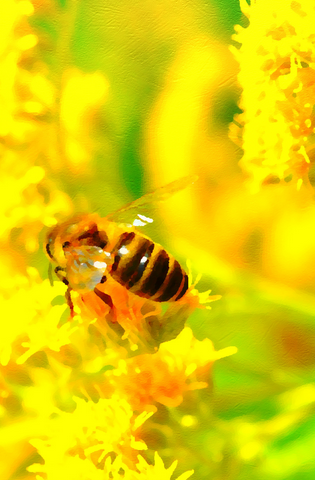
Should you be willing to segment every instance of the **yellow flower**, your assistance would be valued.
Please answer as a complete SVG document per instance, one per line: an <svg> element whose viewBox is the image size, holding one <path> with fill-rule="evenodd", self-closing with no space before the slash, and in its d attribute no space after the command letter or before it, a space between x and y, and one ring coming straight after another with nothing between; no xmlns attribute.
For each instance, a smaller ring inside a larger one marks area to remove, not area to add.
<svg viewBox="0 0 315 480"><path fill-rule="evenodd" d="M7 150L3 156L0 171L0 186L2 194L1 198L0 219L0 237L2 241L7 241L10 234L13 228L23 229L18 238L18 242L23 244L26 250L32 252L38 249L38 235L44 226L48 227L56 223L55 216L61 212L65 213L69 213L71 209L71 205L67 195L57 190L50 195L50 199L47 204L40 190L46 187L44 179L45 175L45 170L39 166L34 166L19 155L14 152Z"/></svg>
<svg viewBox="0 0 315 480"><path fill-rule="evenodd" d="M90 459L82 459L77 455L73 456L67 455L61 463L54 458L44 464L35 464L27 468L31 472L44 473L45 477L37 474L36 479L59 480L130 480L170 480L178 463L176 460L169 468L164 468L166 467L156 451L155 458L155 464L151 465L146 462L142 456L138 456L137 470L130 469L122 460L121 454L112 461L111 457L107 457L103 468L97 468ZM182 474L174 480L186 480L193 474L192 470Z"/></svg>
<svg viewBox="0 0 315 480"><path fill-rule="evenodd" d="M154 458L155 462L154 466L150 465L140 456L138 456L139 463L138 461L137 467L140 472L139 477L135 477L141 480L170 480L173 473L176 467L178 462L174 461L170 467L166 469L160 457L156 451ZM179 476L176 480L186 480L193 474L193 470L189 470L191 471L186 472Z"/></svg>
<svg viewBox="0 0 315 480"><path fill-rule="evenodd" d="M124 396L126 395L135 410L142 410L151 404L157 402L170 407L178 406L182 401L186 391L207 388L211 365L215 360L235 353L236 349L232 347L216 352L211 341L207 339L200 341L195 339L191 329L187 327L175 339L161 344L158 352L154 354L145 354L126 360L121 360L119 368L106 372L105 376L109 378L113 391L121 391ZM104 388L108 388L105 383Z"/></svg>
<svg viewBox="0 0 315 480"><path fill-rule="evenodd" d="M89 135L89 128L93 115L103 102L108 89L108 83L102 74L98 72L91 74L84 74L76 69L68 69L64 77L64 85L61 98L60 107L60 118L64 141L65 156L70 165L71 170L77 173L82 173L82 170L91 159L93 143Z"/></svg>
<svg viewBox="0 0 315 480"><path fill-rule="evenodd" d="M0 345L0 364L7 365L13 353L13 358L19 364L24 363L26 359L38 351L47 348L52 350L59 351L60 347L70 342L69 337L75 327L68 322L58 327L61 316L65 310L66 305L56 305L52 306L51 301L58 295L64 294L65 286L60 282L57 283L55 289L51 288L48 280L41 282L36 277L36 273L35 269L31 269L31 275L29 278L16 275L16 292L8 297L6 293L0 294L0 304L2 317L5 321L2 326ZM25 352L21 354L21 348Z"/></svg>
<svg viewBox="0 0 315 480"><path fill-rule="evenodd" d="M16 91L17 84L21 79L21 70L18 64L24 52L32 48L37 42L37 38L31 33L27 24L23 23L25 16L32 15L34 8L30 1L26 1L7 0L6 2L1 2L0 9L1 26L0 41L0 109L1 113L0 118L0 137L12 136L13 139L21 139L31 128L30 123L21 115L16 115L22 113L22 107L19 96ZM20 36L14 32L19 24Z"/></svg>
<svg viewBox="0 0 315 480"><path fill-rule="evenodd" d="M249 26L245 28L237 26L233 39L241 44L240 49L231 47L240 66L238 79L243 91L239 105L243 112L235 118L235 122L231 129L231 137L240 143L244 153L241 163L242 168L248 173L252 190L256 191L265 182L275 178L288 180L292 177L300 186L307 173L311 163L314 159L314 146L315 118L314 114L315 46L314 28L315 18L315 9L314 2L307 0L296 1L278 0L253 0L250 7L245 0L239 0L242 10L249 20Z"/></svg>
<svg viewBox="0 0 315 480"><path fill-rule="evenodd" d="M20 229L17 241L22 244L29 253L38 250L38 236L43 226L51 226L56 223L55 215L62 213L67 216L71 210L71 203L67 195L55 189L46 177L46 169L39 165L48 153L50 143L47 139L49 124L46 119L55 107L55 89L42 73L45 69L34 57L34 48L37 43L37 38L26 21L26 17L34 14L34 6L27 0L9 0L0 4L1 31L0 36L0 113L1 160L0 177L1 200L0 217L0 242L7 241L13 228ZM27 70L23 65L23 61L26 57L31 68Z"/></svg>
<svg viewBox="0 0 315 480"><path fill-rule="evenodd" d="M36 478L37 480L41 479L54 480L106 480L111 478L107 475L111 472L105 472L99 469L97 469L93 462L89 459L82 459L77 455L74 456L68 455L60 461L55 458L54 455L47 455L45 465L39 464L34 464L28 468L29 471L37 473ZM44 476L37 474L42 472Z"/></svg>
<svg viewBox="0 0 315 480"><path fill-rule="evenodd" d="M57 3L23 0L5 0L0 6L0 15L3 24L0 33L0 188L2 193L0 211L0 304L2 323L0 346L0 415L5 431L2 440L3 452L11 452L0 466L1 475L9 478L30 461L27 456L35 451L42 457L44 463L31 465L28 469L38 479L57 480L121 480L171 480L177 461L167 469L156 452L154 465L150 465L139 453L148 448L141 437L143 424L158 408L155 404L178 406L186 391L206 387L212 361L228 353L214 352L210 339L199 342L193 338L191 330L187 329L176 339L192 311L215 299L207 292L200 294L192 284L187 295L164 310L161 305L130 294L124 287L108 279L103 291L113 298L114 309L103 303L93 292L80 296L73 292L74 318L68 318L68 306L59 297L64 297L66 288L62 282L54 282L53 289L47 280L42 280L37 270L27 265L44 257L29 254L38 251L42 230L57 223L58 216L71 215L73 207L70 197L55 187L52 173L61 172L60 182L67 172L66 164L72 172L88 173L95 144L87 128L107 94L108 83L100 73L84 74L74 68L64 71L59 85L52 84L48 78L56 78L56 72L49 72L39 53L43 45L26 20L43 2L43 9ZM187 480L192 471L181 474L178 480ZM205 57L201 53L199 66ZM71 185L66 181L65 188Z"/></svg>
<svg viewBox="0 0 315 480"><path fill-rule="evenodd" d="M118 395L114 395L109 399L100 399L96 404L90 400L86 401L80 398L74 398L77 405L73 413L68 413L60 411L58 416L52 419L47 425L44 433L46 440L38 439L31 440L31 444L36 448L45 461L45 471L49 472L55 465L67 463L68 457L78 455L84 459L90 459L97 467L109 454L122 455L126 463L132 465L138 451L147 449L146 443L136 438L137 430L141 425L152 413L144 412L136 418L129 403Z"/></svg>

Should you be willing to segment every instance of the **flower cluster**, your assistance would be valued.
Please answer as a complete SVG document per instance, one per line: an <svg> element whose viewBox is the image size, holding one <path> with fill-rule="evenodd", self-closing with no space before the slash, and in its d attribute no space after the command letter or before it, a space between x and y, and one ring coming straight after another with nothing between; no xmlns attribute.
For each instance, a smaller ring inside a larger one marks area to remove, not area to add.
<svg viewBox="0 0 315 480"><path fill-rule="evenodd" d="M239 144L244 151L241 166L249 176L251 188L254 192L265 182L293 179L300 186L303 181L307 181L307 174L314 159L314 143L315 121L314 111L315 39L314 34L315 8L313 2L306 0L297 1L275 0L254 0L249 7L247 0L240 0L241 9L248 19L249 25L245 28L238 25L233 40L241 44L241 48L231 47L240 67L238 79L243 90L239 106L244 112L236 116L231 127L231 138Z"/></svg>
<svg viewBox="0 0 315 480"><path fill-rule="evenodd" d="M0 211L0 300L2 323L0 346L0 414L3 430L1 445L0 476L8 479L22 469L37 479L83 479L170 480L177 465L176 458L167 469L161 452L147 445L143 428L150 430L151 417L158 416L162 409L179 407L191 392L209 388L212 364L216 359L235 353L233 348L216 353L210 340L196 341L190 328L183 328L187 319L196 308L207 308L205 303L218 299L207 292L200 294L190 280L190 290L181 300L164 308L154 302L131 294L116 282L107 280L103 293L112 297L114 307L103 302L93 292L85 294L72 293L73 313L72 317L66 301L66 286L60 281L53 281L53 289L46 277L47 263L41 246L46 228L56 224L59 218L73 213L75 207L69 195L63 191L56 179L66 171L83 175L88 172L95 147L88 127L106 97L109 82L98 72L86 74L74 68L64 68L57 86L51 79L47 65L41 59L42 38L30 28L28 20L42 4L25 0L8 0L0 5L3 27L0 33L0 130L2 159L0 169L1 204ZM184 462L178 480L187 480L193 473ZM50 1L41 3L48 8Z"/></svg>
<svg viewBox="0 0 315 480"><path fill-rule="evenodd" d="M191 328L185 327L176 339L163 343L155 354L145 354L120 361L117 369L107 371L106 376L114 391L121 391L124 396L126 395L135 410L139 410L145 405L154 405L158 403L170 407L175 407L181 404L186 393L190 390L207 388L211 366L214 361L225 356L235 353L235 348L231 347L218 352L214 350L212 343L208 338L200 342L194 338Z"/></svg>
<svg viewBox="0 0 315 480"><path fill-rule="evenodd" d="M31 32L25 19L35 11L32 2L9 0L1 5L1 16L4 26L1 33L0 70L1 70L0 95L1 115L0 122L1 154L1 186L2 198L0 215L1 231L1 243L8 241L11 229L19 229L18 240L30 253L38 249L38 235L44 225L49 226L55 224L55 215L60 212L66 214L70 212L70 202L66 195L60 191L49 190L45 170L38 159L44 154L43 138L47 136L48 123L47 119L54 108L54 94L53 87L43 74L43 66L35 61L34 52L39 38ZM27 70L25 64L32 65ZM49 202L45 199L49 196Z"/></svg>

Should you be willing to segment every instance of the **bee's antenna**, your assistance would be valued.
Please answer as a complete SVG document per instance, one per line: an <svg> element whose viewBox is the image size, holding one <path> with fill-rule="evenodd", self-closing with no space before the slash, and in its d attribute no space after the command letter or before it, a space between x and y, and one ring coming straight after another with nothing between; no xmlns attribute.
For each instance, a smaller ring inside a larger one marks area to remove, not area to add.
<svg viewBox="0 0 315 480"><path fill-rule="evenodd" d="M51 286L53 286L53 268L51 262L49 262L48 272L48 276Z"/></svg>

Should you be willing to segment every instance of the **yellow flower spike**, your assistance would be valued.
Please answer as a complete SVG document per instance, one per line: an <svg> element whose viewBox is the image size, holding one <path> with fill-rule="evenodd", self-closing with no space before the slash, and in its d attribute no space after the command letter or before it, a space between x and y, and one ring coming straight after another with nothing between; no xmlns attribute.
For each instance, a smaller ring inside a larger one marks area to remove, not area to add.
<svg viewBox="0 0 315 480"><path fill-rule="evenodd" d="M61 462L56 460L53 456L49 456L46 460L45 465L41 464L33 464L27 468L28 471L33 473L38 472L42 472L44 476L36 475L36 480L87 480L85 479L94 480L107 480L111 470L111 465L105 472L97 468L90 459L82 459L77 455L74 456L68 455Z"/></svg>
<svg viewBox="0 0 315 480"><path fill-rule="evenodd" d="M132 432L134 428L134 415L129 403L116 394L111 399L100 399L97 403L74 397L77 406L73 413L60 412L56 418L51 419L50 424L45 430L45 436L48 440L34 439L30 443L36 448L45 461L45 466L32 465L30 472L47 472L47 479L56 465L67 465L69 455L77 455L91 461L96 465L108 454L112 452L126 457L128 462L132 459L133 451L142 450L147 448L144 442L135 438Z"/></svg>
<svg viewBox="0 0 315 480"><path fill-rule="evenodd" d="M191 375L193 373L194 373L197 368L197 364L194 362L192 363L191 363L186 367L185 374L187 377Z"/></svg>
<svg viewBox="0 0 315 480"><path fill-rule="evenodd" d="M33 5L30 1L26 0L22 0L17 3L17 8L20 14L23 15L29 16L33 14L34 12L34 7Z"/></svg>
<svg viewBox="0 0 315 480"><path fill-rule="evenodd" d="M231 346L229 347L227 347L216 352L216 359L219 359L236 354L238 351L237 347Z"/></svg>
<svg viewBox="0 0 315 480"><path fill-rule="evenodd" d="M34 464L27 468L28 471L34 473L39 472L44 475L36 475L36 480L41 480L45 479L50 480L107 480L110 478L114 480L170 480L178 463L176 460L167 470L157 452L155 455L155 465L150 465L144 460L142 456L138 456L137 470L132 469L124 463L121 455L117 456L113 462L110 456L106 458L103 469L97 468L90 459L82 459L77 455L73 456L67 455L61 461L57 461L51 456L47 457L47 450L50 448L42 442L37 442L36 445L42 452L45 452L43 456L47 459L44 464ZM194 472L189 470L173 480L187 480Z"/></svg>
<svg viewBox="0 0 315 480"><path fill-rule="evenodd" d="M43 224L48 226L56 222L55 217L56 213L62 213L69 214L71 210L71 203L66 194L56 191L51 194L49 202L46 204L42 195L39 191L40 187L44 186L45 178L45 170L41 167L26 164L21 156L7 150L2 159L0 182L0 186L2 193L2 199L0 213L0 235L2 242L7 240L13 228L20 228L22 231L17 242L23 244L28 251L35 251L38 247L38 234L43 229Z"/></svg>
<svg viewBox="0 0 315 480"><path fill-rule="evenodd" d="M89 120L97 108L99 108L104 101L108 90L108 83L102 74L98 72L91 74L84 74L76 69L70 69L66 72L65 79L65 83L62 94L60 108L60 120L64 132L65 150L67 158L70 163L70 167L75 171L81 171L83 166L90 160L92 149L91 140L86 131Z"/></svg>
<svg viewBox="0 0 315 480"><path fill-rule="evenodd" d="M38 73L34 75L28 77L28 85L33 96L42 104L50 109L54 105L55 99L55 89L53 85L41 74Z"/></svg>
<svg viewBox="0 0 315 480"><path fill-rule="evenodd" d="M75 327L68 323L58 328L59 321L61 316L67 307L65 304L52 306L51 301L58 295L64 295L65 287L61 282L56 282L54 290L50 285L48 280L38 284L35 279L28 279L24 276L24 285L21 284L21 279L16 280L20 283L20 287L8 298L0 296L1 309L3 317L9 320L4 324L0 341L0 361L2 365L7 365L11 357L12 349L19 345L27 348L26 352L17 359L17 364L22 364L34 353L44 348L49 348L58 352L61 346L70 342L69 337L72 333Z"/></svg>
<svg viewBox="0 0 315 480"><path fill-rule="evenodd" d="M2 200L0 212L0 236L2 242L7 240L13 228L22 230L17 240L29 253L38 250L38 235L44 225L50 226L56 223L55 214L71 214L71 202L65 194L60 194L57 202L58 193L46 178L46 169L33 163L39 163L45 158L51 159L54 155L51 141L46 141L51 132L50 118L55 106L55 89L44 76L46 68L34 58L35 52L31 51L39 40L27 23L25 17L34 14L34 7L30 1L7 0L0 5L1 30L0 35L0 137L2 138L0 188L2 192ZM50 193L52 197L48 201L44 198ZM38 122L36 116L42 116ZM36 68L32 68L35 60Z"/></svg>
<svg viewBox="0 0 315 480"><path fill-rule="evenodd" d="M39 419L48 419L50 415L56 412L55 399L57 384L59 385L60 379L56 383L56 379L51 371L41 368L37 368L30 371L30 376L34 385L27 388L23 396L23 408L25 412L30 413L30 415L35 415Z"/></svg>
<svg viewBox="0 0 315 480"><path fill-rule="evenodd" d="M114 369L105 373L114 391L121 392L122 396L126 397L135 410L141 410L150 411L156 402L168 406L178 406L183 400L185 394L188 390L208 387L207 383L203 381L205 376L207 381L212 363L216 360L235 353L235 347L216 352L211 341L207 339L200 341L195 339L191 329L186 327L175 339L161 344L157 353L141 355L125 360L126 370Z"/></svg>
<svg viewBox="0 0 315 480"><path fill-rule="evenodd" d="M134 431L138 429L142 424L152 416L154 412L149 412L145 411L138 415L138 416L135 420L134 425L132 429Z"/></svg>
<svg viewBox="0 0 315 480"><path fill-rule="evenodd" d="M178 462L176 459L167 470L162 460L157 452L155 452L154 461L154 465L149 465L142 456L138 455L138 462L137 467L140 473L139 480L170 480L177 466ZM176 480L187 480L195 471L191 470L186 472L179 476Z"/></svg>
<svg viewBox="0 0 315 480"><path fill-rule="evenodd" d="M193 283L192 265L192 262L189 258L188 260L187 258L186 263L188 275L188 279L189 285L192 285ZM200 273L199 275L201 275Z"/></svg>
<svg viewBox="0 0 315 480"><path fill-rule="evenodd" d="M72 326L70 322L66 323L60 327L58 327L59 322L62 315L65 311L67 307L66 305L56 305L46 314L44 322L39 322L33 325L29 325L27 329L27 334L30 340L22 343L22 346L29 349L17 359L17 364L22 364L32 355L36 352L43 349L48 348L59 353L61 345L62 346L70 343L70 336L79 327L76 325Z"/></svg>
<svg viewBox="0 0 315 480"><path fill-rule="evenodd" d="M314 85L315 73L315 41L314 36L315 8L313 1L303 0L299 2L283 0L254 0L250 6L243 0L239 3L243 12L250 21L248 28L236 27L233 40L241 44L240 50L231 47L240 66L238 79L243 91L239 105L243 112L235 117L235 123L231 125L231 138L238 143L239 138L244 154L240 164L249 177L249 186L253 192L257 191L264 182L268 182L268 178L276 177L282 180L292 175L299 189L303 181L307 181L307 174L310 164L313 160L315 116L313 112L315 89Z"/></svg>
<svg viewBox="0 0 315 480"><path fill-rule="evenodd" d="M37 44L38 40L37 36L33 34L28 34L23 37L19 38L16 43L17 47L21 50L24 51L32 48Z"/></svg>
<svg viewBox="0 0 315 480"><path fill-rule="evenodd" d="M210 296L211 290L211 289L208 290L204 292L200 292L195 288L197 284L198 284L202 277L202 273L199 273L194 281L193 282L192 268L192 264L190 260L187 260L186 265L187 265L189 282L191 293L197 300L196 306L202 307L204 305L206 306L202 308L211 309L211 308L212 307L206 305L207 304L220 299L223 297L220 295L214 295Z"/></svg>
<svg viewBox="0 0 315 480"><path fill-rule="evenodd" d="M45 176L45 172L43 168L39 166L34 166L27 170L22 180L21 179L21 183L25 189L29 184L36 184L40 182L44 177Z"/></svg>
<svg viewBox="0 0 315 480"><path fill-rule="evenodd" d="M161 345L160 350L162 356L172 356L180 368L184 368L187 376L191 375L197 368L202 367L211 362L217 359L234 354L237 350L233 347L229 347L220 351L216 352L211 341L207 338L201 341L194 338L192 330L188 327L185 328L176 339ZM189 367L185 367L186 364Z"/></svg>
<svg viewBox="0 0 315 480"><path fill-rule="evenodd" d="M140 451L141 450L147 450L148 448L146 444L141 440L138 440L138 442L132 434L130 437L130 444L131 448L136 449Z"/></svg>

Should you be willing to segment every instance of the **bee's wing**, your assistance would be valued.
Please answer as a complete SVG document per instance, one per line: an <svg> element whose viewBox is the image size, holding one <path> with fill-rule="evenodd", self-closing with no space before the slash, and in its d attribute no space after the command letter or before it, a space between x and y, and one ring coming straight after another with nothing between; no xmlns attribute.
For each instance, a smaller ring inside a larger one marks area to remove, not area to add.
<svg viewBox="0 0 315 480"><path fill-rule="evenodd" d="M148 193L136 200L128 204L116 211L106 216L106 218L111 221L130 224L131 223L135 226L143 226L154 221L151 218L144 215L150 207L152 208L153 203L167 200L170 197L177 192L182 190L191 185L198 179L198 175L190 176L183 177L159 188L152 192Z"/></svg>

